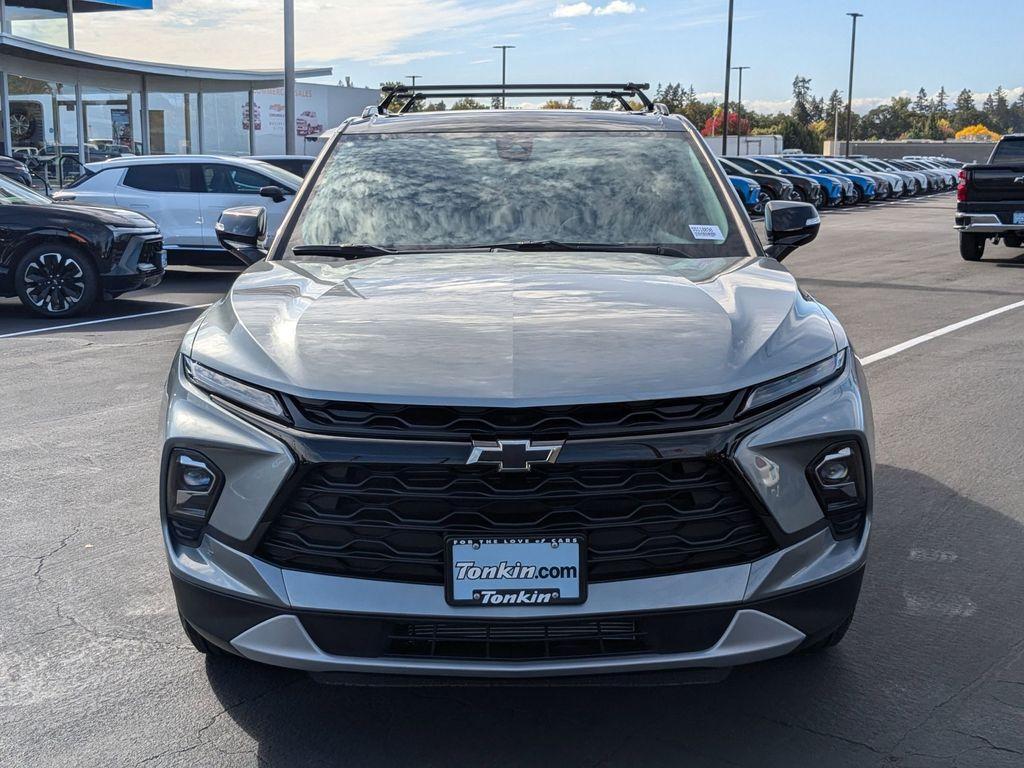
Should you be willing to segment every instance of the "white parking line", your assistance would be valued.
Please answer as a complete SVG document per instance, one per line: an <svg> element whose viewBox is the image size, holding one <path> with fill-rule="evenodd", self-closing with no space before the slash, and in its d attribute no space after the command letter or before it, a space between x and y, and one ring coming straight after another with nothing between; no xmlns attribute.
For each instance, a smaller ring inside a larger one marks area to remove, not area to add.
<svg viewBox="0 0 1024 768"><path fill-rule="evenodd" d="M860 359L863 366L895 355L916 346L936 338L1009 311L1024 307L1024 301L1020 301L977 315L943 327L931 332L911 339Z"/></svg>
<svg viewBox="0 0 1024 768"><path fill-rule="evenodd" d="M161 310L85 321L76 322L58 326L44 327L8 333L0 335L0 339L16 337L58 331L65 329L119 321L135 319L210 307L211 303L185 306Z"/></svg>

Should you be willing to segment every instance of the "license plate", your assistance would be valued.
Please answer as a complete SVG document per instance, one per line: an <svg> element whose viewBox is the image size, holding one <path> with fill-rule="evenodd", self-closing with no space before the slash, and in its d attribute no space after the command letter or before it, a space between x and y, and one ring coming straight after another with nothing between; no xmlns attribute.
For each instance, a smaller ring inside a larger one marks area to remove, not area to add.
<svg viewBox="0 0 1024 768"><path fill-rule="evenodd" d="M586 598L586 582L584 574L585 539L579 535L559 536L461 537L448 538L446 548L446 599L450 605L487 607L517 605L554 605L583 603Z"/></svg>
<svg viewBox="0 0 1024 768"><path fill-rule="evenodd" d="M167 254L166 250L161 250L159 258L161 268L166 270L167 264Z"/></svg>
<svg viewBox="0 0 1024 768"><path fill-rule="evenodd" d="M1012 223L1015 225L1024 225L1024 211L1017 211L1013 213Z"/></svg>

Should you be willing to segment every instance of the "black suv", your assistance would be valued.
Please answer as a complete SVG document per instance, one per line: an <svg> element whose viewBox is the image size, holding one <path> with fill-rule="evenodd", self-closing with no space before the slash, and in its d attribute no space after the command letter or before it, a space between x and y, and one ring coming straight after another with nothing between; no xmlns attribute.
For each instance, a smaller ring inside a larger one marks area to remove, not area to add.
<svg viewBox="0 0 1024 768"><path fill-rule="evenodd" d="M123 293L157 285L163 278L166 261L161 235L155 223L141 214L121 209L58 204L16 182L0 176L0 296L17 296L30 311L45 317L66 317L84 313L98 300L115 298Z"/></svg>

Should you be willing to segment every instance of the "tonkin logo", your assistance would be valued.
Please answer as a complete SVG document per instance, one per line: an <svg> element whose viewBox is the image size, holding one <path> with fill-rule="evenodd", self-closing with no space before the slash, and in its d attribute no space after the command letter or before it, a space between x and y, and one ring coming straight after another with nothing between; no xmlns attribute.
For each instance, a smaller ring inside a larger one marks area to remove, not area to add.
<svg viewBox="0 0 1024 768"><path fill-rule="evenodd" d="M550 464L555 462L564 443L563 441L535 442L527 440L499 440L495 442L485 441L474 441L472 450L466 464L480 464L497 465L500 472L527 472L536 464Z"/></svg>

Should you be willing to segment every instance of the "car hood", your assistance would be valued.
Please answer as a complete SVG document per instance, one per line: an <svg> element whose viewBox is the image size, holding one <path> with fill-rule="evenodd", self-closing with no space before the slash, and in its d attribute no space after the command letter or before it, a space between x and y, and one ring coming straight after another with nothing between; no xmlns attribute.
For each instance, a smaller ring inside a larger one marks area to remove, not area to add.
<svg viewBox="0 0 1024 768"><path fill-rule="evenodd" d="M791 274L772 258L688 259L639 254L474 252L389 256L353 261L261 262L241 274L226 297L210 309L183 351L204 364L258 385L315 398L381 402L522 405L541 403L609 402L721 393L778 377L834 354L838 345L828 320L819 305L804 298Z"/></svg>
<svg viewBox="0 0 1024 768"><path fill-rule="evenodd" d="M48 209L54 216L69 220L87 220L118 227L155 227L155 223L147 217L139 213L125 209L110 207L55 202L50 205Z"/></svg>

